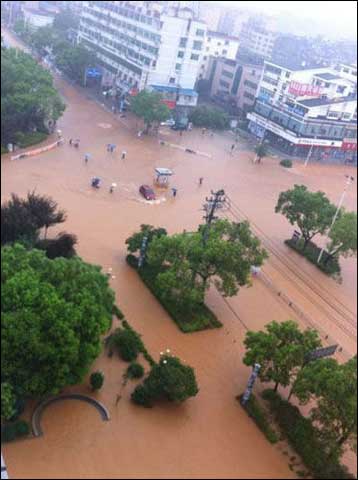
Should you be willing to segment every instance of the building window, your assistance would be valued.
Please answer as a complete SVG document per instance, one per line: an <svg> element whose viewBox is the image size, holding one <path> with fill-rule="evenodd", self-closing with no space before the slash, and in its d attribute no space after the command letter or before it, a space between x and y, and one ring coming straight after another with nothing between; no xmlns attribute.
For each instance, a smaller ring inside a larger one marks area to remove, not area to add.
<svg viewBox="0 0 358 480"><path fill-rule="evenodd" d="M186 37L182 37L180 40L180 42L179 46L182 48L186 48L187 42L188 39Z"/></svg>
<svg viewBox="0 0 358 480"><path fill-rule="evenodd" d="M205 34L205 30L199 29L196 30L196 35L199 36L204 36Z"/></svg>
<svg viewBox="0 0 358 480"><path fill-rule="evenodd" d="M248 80L245 80L244 83L244 85L251 88L256 90L257 86L257 84Z"/></svg>
<svg viewBox="0 0 358 480"><path fill-rule="evenodd" d="M175 82L175 78L174 77L170 77L169 82L169 83L174 84Z"/></svg>
<svg viewBox="0 0 358 480"><path fill-rule="evenodd" d="M184 56L184 51L179 51L177 57L179 58L183 58Z"/></svg>
<svg viewBox="0 0 358 480"><path fill-rule="evenodd" d="M208 52L209 51L209 47L206 47L206 51Z"/></svg>
<svg viewBox="0 0 358 480"><path fill-rule="evenodd" d="M177 63L175 67L175 70L178 70L176 71L181 70L181 64Z"/></svg>
<svg viewBox="0 0 358 480"><path fill-rule="evenodd" d="M193 44L193 49L196 50L201 50L202 48L202 46L203 42L201 41L194 41Z"/></svg>
<svg viewBox="0 0 358 480"><path fill-rule="evenodd" d="M208 37L207 40L209 42L211 42L211 37Z"/></svg>
<svg viewBox="0 0 358 480"><path fill-rule="evenodd" d="M254 100L255 98L255 96L247 92L244 92L243 96L246 98L251 99L249 100Z"/></svg>
<svg viewBox="0 0 358 480"><path fill-rule="evenodd" d="M222 55L226 55L228 53L227 50L224 49L222 52Z"/></svg>
<svg viewBox="0 0 358 480"><path fill-rule="evenodd" d="M225 45L229 45L229 41L227 39L225 42Z"/></svg>
<svg viewBox="0 0 358 480"><path fill-rule="evenodd" d="M256 70L253 69L251 72L251 75L255 75L256 74Z"/></svg>
<svg viewBox="0 0 358 480"><path fill-rule="evenodd" d="M227 77L228 78L233 78L234 76L235 75L231 72L224 70L222 71L222 75Z"/></svg>
<svg viewBox="0 0 358 480"><path fill-rule="evenodd" d="M207 56L205 56L204 55L203 60L207 60Z"/></svg>
<svg viewBox="0 0 358 480"><path fill-rule="evenodd" d="M191 60L199 60L199 54L191 54Z"/></svg>
<svg viewBox="0 0 358 480"><path fill-rule="evenodd" d="M223 81L225 80L220 80L219 83L219 85L226 88L227 89L229 89L230 85L229 82Z"/></svg>

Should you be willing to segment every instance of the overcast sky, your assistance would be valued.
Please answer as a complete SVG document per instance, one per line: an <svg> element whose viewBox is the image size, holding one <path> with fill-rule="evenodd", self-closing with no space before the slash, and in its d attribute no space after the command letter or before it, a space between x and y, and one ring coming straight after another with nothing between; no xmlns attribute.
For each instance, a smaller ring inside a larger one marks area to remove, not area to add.
<svg viewBox="0 0 358 480"><path fill-rule="evenodd" d="M325 27L328 27L327 23L329 23L334 31L340 30L350 36L357 36L357 1L220 1L222 4L240 7L249 7L267 14L275 14L281 12L290 12L294 15L303 18L311 18L316 21L321 22L326 22Z"/></svg>

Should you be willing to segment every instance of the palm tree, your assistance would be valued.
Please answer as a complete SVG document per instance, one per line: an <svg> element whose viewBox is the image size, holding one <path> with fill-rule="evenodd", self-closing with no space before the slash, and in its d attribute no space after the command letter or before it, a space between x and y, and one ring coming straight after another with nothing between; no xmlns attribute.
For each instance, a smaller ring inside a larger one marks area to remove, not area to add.
<svg viewBox="0 0 358 480"><path fill-rule="evenodd" d="M266 156L268 155L268 153L267 146L262 142L256 146L254 150L255 150L256 156L254 160L254 163L259 162L257 163L261 163L261 159Z"/></svg>

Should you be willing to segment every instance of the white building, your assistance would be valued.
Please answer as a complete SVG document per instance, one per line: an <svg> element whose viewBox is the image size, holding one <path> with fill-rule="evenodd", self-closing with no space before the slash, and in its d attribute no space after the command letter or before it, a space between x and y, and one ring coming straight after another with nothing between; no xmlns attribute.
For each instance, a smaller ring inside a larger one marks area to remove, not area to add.
<svg viewBox="0 0 358 480"><path fill-rule="evenodd" d="M124 90L150 88L169 93L167 100L176 102L176 106L186 107L195 106L198 97L194 88L203 54L206 31L206 25L197 19L193 10L187 6L182 6L181 2L117 1L107 2L94 1L84 2L80 22L78 40L96 53L99 61L105 71L105 82L116 85Z"/></svg>
<svg viewBox="0 0 358 480"><path fill-rule="evenodd" d="M204 49L204 53L203 55L199 73L199 78L206 78L208 75L208 68L210 57L225 58L223 59L234 60L236 59L239 47L239 39L236 37L227 35L219 32L208 30L205 38Z"/></svg>
<svg viewBox="0 0 358 480"><path fill-rule="evenodd" d="M266 59L270 59L272 55L277 34L265 20L254 18L252 18L243 23L240 34L241 48L246 51Z"/></svg>
<svg viewBox="0 0 358 480"><path fill-rule="evenodd" d="M291 65L278 65L266 61L264 67L253 112L248 114L249 128L253 133L270 141L273 145L287 153L303 157L309 154L312 158L323 159L329 158L337 160L351 161L356 162L357 150L357 108L356 83L346 78L342 78L336 70L326 68L308 69Z"/></svg>
<svg viewBox="0 0 358 480"><path fill-rule="evenodd" d="M42 10L32 8L26 7L23 9L24 21L30 28L35 29L46 26L53 24L55 14Z"/></svg>

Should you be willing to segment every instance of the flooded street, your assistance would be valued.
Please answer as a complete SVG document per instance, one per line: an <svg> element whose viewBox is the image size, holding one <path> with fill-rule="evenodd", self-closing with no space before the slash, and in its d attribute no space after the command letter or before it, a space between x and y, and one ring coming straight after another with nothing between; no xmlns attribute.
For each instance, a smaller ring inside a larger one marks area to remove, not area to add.
<svg viewBox="0 0 358 480"><path fill-rule="evenodd" d="M14 192L23 197L30 190L53 197L68 213L68 220L57 228L78 235L78 252L85 260L112 269L115 277L111 282L119 305L131 325L141 334L150 353L157 359L161 350L168 348L195 369L200 390L198 395L181 406L158 406L149 410L135 406L128 400L135 383L128 383L118 406L115 402L126 363L102 354L93 367L106 373L104 387L96 396L110 410L111 420L104 423L92 407L75 401L68 401L50 406L43 416L44 437L4 445L3 449L10 478L296 478L279 447L271 445L234 399L245 387L250 370L242 364L246 328L256 330L273 320L295 319L304 327L310 326L261 279L254 279L252 288L242 288L237 296L226 301L214 290L208 293L207 302L223 323L222 329L183 335L125 260L126 252L125 240L144 223L167 228L170 233L196 229L203 216L202 206L210 191L223 188L232 201L232 209L224 214L231 219L248 217L253 223L253 228L272 252L263 270L277 288L284 292L310 318L344 350L337 358L343 359L356 353L356 259L341 259L343 283L338 284L286 247L282 241L291 236L293 228L283 216L273 213L279 193L298 183L314 190L323 189L336 204L344 186L345 174L357 175L355 169L339 166L295 165L292 171L281 168L277 159L267 158L259 165L251 163L254 154L241 145L232 156L229 151L233 139L228 134L202 135L199 130L179 134L163 127L159 139L204 152L207 156L194 155L173 147L160 145L157 137L136 137L133 118L117 119L62 80L57 78L58 87L67 104L67 109L59 124L67 144L38 156L14 161L2 157L2 201ZM170 184L179 190L176 199L162 190L159 194L160 202L152 204L143 201L137 192L141 184L153 184L155 167L166 167L175 171ZM356 186L352 185L344 204L349 209L356 209ZM102 186L98 191L90 187L90 179L95 176L102 178ZM68 138L79 138L81 142L78 150L68 145ZM105 151L108 143L117 144L117 150L112 154ZM350 468L356 468L356 458L348 456ZM118 187L112 195L108 190L113 181ZM83 161L86 152L92 154L88 164ZM122 150L127 150L126 160L119 158ZM70 391L87 391L84 385ZM204 177L203 186L198 185L198 177Z"/></svg>

